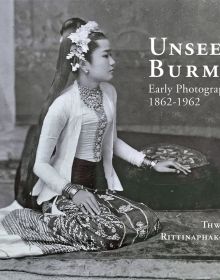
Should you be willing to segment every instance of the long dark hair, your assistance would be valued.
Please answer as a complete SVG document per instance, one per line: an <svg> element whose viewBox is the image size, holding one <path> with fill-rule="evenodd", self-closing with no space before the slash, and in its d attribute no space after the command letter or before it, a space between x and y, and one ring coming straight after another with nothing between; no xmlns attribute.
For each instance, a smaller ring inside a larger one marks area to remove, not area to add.
<svg viewBox="0 0 220 280"><path fill-rule="evenodd" d="M85 25L87 22L79 18L70 18L64 22L61 28L60 33L63 38L60 46L58 58L57 62L55 75L46 101L43 106L40 116L39 120L39 124L41 124L47 112L49 107L56 98L61 94L67 83L69 76L71 72L71 67L70 63L75 61L67 60L66 57L70 50L71 46L71 40L66 37L72 32L75 32L81 25ZM85 59L91 63L91 55L94 50L98 47L97 40L102 39L107 37L101 32L93 32L88 36L91 40L88 45L89 51L85 55ZM76 72L74 77L72 78L76 78L77 74Z"/></svg>
<svg viewBox="0 0 220 280"><path fill-rule="evenodd" d="M82 25L86 24L87 23L83 20L78 18L73 18L66 20L62 25L60 32L61 36L63 37L62 41L60 45L58 57L56 66L56 70L49 93L46 100L43 105L40 115L39 120L39 124L42 125L42 123L48 110L48 109L53 102L60 94L64 89L67 83L69 76L71 72L71 68L70 61L66 59L66 57L70 50L71 45L71 41L66 37L72 32L73 32Z"/></svg>
<svg viewBox="0 0 220 280"><path fill-rule="evenodd" d="M67 37L71 32L75 32L81 25L85 25L87 22L79 18L70 18L63 23L61 28L60 33L63 38L60 45L58 59L57 61L55 74L46 100L43 105L39 118L38 124L31 127L26 138L21 160L18 167L15 180L15 198L22 206L30 208L39 208L36 202L36 198L32 197L30 194L32 191L34 185L38 179L33 172L33 168L35 160L37 148L41 131L43 121L48 110L50 106L53 102L62 92L65 88L67 84L71 71L71 67L70 62L72 61L65 59L70 50L71 46L71 41ZM91 56L92 52L96 49L98 45L96 41L100 39L106 38L102 32L94 32L89 35L91 40L89 44L88 43L89 50L85 57L91 63ZM72 79L76 78L77 72L74 77L73 74Z"/></svg>

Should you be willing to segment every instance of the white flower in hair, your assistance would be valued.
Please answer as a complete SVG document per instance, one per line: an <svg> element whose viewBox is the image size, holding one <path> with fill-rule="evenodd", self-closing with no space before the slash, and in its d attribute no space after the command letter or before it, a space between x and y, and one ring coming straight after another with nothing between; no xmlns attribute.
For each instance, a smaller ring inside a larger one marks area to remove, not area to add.
<svg viewBox="0 0 220 280"><path fill-rule="evenodd" d="M91 40L89 38L89 34L93 31L98 31L100 30L97 23L94 21L89 21L87 24L83 25L79 28L76 31L76 32L70 34L68 37L72 42L73 44L70 49L70 53L66 56L67 59L71 59L75 57L82 61L83 60L85 60L85 53L87 53L89 49L88 45ZM72 71L76 71L79 67L80 66L78 62L76 63L71 63L72 69Z"/></svg>
<svg viewBox="0 0 220 280"><path fill-rule="evenodd" d="M73 73L74 72L81 66L77 63L74 65L74 63L71 63Z"/></svg>

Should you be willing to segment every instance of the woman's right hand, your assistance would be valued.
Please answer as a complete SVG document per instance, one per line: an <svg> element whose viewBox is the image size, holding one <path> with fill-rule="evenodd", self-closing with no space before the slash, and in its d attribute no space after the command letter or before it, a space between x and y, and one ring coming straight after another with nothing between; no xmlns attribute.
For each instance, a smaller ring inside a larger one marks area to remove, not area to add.
<svg viewBox="0 0 220 280"><path fill-rule="evenodd" d="M174 160L165 160L163 161L156 162L158 163L153 166L153 169L158 172L174 172L178 173L182 172L186 175L190 173L191 171L189 166L188 165L184 165L180 164Z"/></svg>
<svg viewBox="0 0 220 280"><path fill-rule="evenodd" d="M92 216L100 214L100 209L98 204L96 200L94 195L90 192L86 190L79 190L72 198L72 200L76 205L80 207L80 208L84 214L88 214L88 211Z"/></svg>

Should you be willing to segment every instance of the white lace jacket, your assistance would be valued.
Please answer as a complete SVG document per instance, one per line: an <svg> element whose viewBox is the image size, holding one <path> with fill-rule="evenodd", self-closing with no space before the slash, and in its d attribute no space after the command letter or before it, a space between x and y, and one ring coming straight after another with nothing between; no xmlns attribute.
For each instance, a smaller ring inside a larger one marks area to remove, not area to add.
<svg viewBox="0 0 220 280"><path fill-rule="evenodd" d="M33 190L32 195L38 196L37 202L39 204L61 194L64 186L71 181L71 177L72 165L80 133L82 120L82 115L80 103L80 94L76 80L73 85L66 89L63 94L52 103L44 120L39 141L34 168L34 173L40 178L35 185ZM117 137L116 124L116 103L117 95L114 87L108 83L101 83L100 87L103 92L103 101L107 115L111 116L112 122L108 127L103 140L103 163L105 175L109 189L121 191L124 190L112 165L113 150L114 154L135 165L140 166L144 158L144 154L134 149ZM56 146L56 151L53 155L53 153Z"/></svg>

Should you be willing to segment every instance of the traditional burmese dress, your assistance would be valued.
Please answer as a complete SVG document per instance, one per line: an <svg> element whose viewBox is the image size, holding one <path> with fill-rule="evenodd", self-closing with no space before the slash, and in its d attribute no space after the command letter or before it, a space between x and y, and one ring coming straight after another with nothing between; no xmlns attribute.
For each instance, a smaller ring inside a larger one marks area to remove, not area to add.
<svg viewBox="0 0 220 280"><path fill-rule="evenodd" d="M71 182L74 184L80 184L84 186L84 189L93 193L99 205L101 212L99 215L86 214L71 200L62 195L56 197L43 203L42 208L42 212L35 211L30 209L24 209L14 210L3 219L0 226L5 230L5 239L0 237L0 257L11 257L46 254L70 252L82 250L87 251L91 251L115 249L138 242L143 241L159 232L160 228L160 223L156 214L144 204L133 201L108 190L107 191L96 189L96 170L102 159L102 144L106 129L112 120L107 118L104 108L102 90L89 91L85 88L80 87L81 104L83 114L81 130L73 164ZM7 236L9 236L17 247L9 244Z"/></svg>

